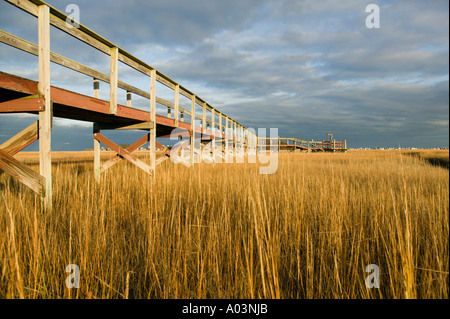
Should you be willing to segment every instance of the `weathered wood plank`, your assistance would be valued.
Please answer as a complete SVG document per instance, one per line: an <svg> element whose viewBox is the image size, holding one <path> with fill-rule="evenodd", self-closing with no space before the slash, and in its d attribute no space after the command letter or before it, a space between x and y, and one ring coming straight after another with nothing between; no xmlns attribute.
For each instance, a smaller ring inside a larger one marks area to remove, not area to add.
<svg viewBox="0 0 450 319"><path fill-rule="evenodd" d="M0 87L9 90L30 95L34 95L38 94L37 82L26 79L12 75L0 72Z"/></svg>
<svg viewBox="0 0 450 319"><path fill-rule="evenodd" d="M174 89L174 126L177 127L179 122L179 85L177 84Z"/></svg>
<svg viewBox="0 0 450 319"><path fill-rule="evenodd" d="M115 129L124 130L130 130L134 129L139 130L147 130L152 129L154 125L153 122L147 121L148 122L143 122L135 124L127 125L128 124L112 123L98 123L98 128L101 130L117 130Z"/></svg>
<svg viewBox="0 0 450 319"><path fill-rule="evenodd" d="M37 17L38 15L38 6L35 4L29 1L15 0L6 0L6 1L23 10L24 11L29 13Z"/></svg>
<svg viewBox="0 0 450 319"><path fill-rule="evenodd" d="M51 162L51 144L52 116L52 111L50 83L50 38L49 7L45 5L38 6L38 57L39 73L38 92L44 99L44 110L39 113L39 144L40 166L40 175L45 178L45 189L43 201L43 209L50 212L52 208L52 185Z"/></svg>
<svg viewBox="0 0 450 319"><path fill-rule="evenodd" d="M99 36L95 37L93 35L86 32L87 28L80 24L79 28L73 28L68 27L65 18L61 18L53 14L50 17L50 23L57 28L80 40L104 53L110 55L110 48L114 46L112 43L103 38ZM103 40L99 40L100 37Z"/></svg>
<svg viewBox="0 0 450 319"><path fill-rule="evenodd" d="M134 152L136 150L143 145L149 142L150 140L150 134L147 134L141 138L131 145L126 148L126 150L130 153ZM116 157L114 157L103 163L101 170L101 172L105 171L117 163L122 159L118 154Z"/></svg>
<svg viewBox="0 0 450 319"><path fill-rule="evenodd" d="M155 176L154 172L156 167L156 132L157 134L156 127L156 70L153 69L151 72L150 81L150 121L154 123L154 127L150 129L150 146L149 144L150 152L150 168L153 172L153 176Z"/></svg>
<svg viewBox="0 0 450 319"><path fill-rule="evenodd" d="M156 147L157 147L162 150L165 155L171 155L168 153L170 153L167 147L156 141L155 140Z"/></svg>
<svg viewBox="0 0 450 319"><path fill-rule="evenodd" d="M202 125L203 131L205 131L207 127L206 116L206 104L204 101L202 104Z"/></svg>
<svg viewBox="0 0 450 319"><path fill-rule="evenodd" d="M39 125L37 121L32 124L20 132L15 135L11 138L0 145L0 149L7 153L11 156L13 156L25 148L30 145L38 139Z"/></svg>
<svg viewBox="0 0 450 319"><path fill-rule="evenodd" d="M110 104L109 113L112 114L116 114L117 112L117 99L118 77L118 47L112 47L110 51Z"/></svg>
<svg viewBox="0 0 450 319"><path fill-rule="evenodd" d="M171 157L167 156L162 156L164 157L160 157L157 161L156 159L155 166L156 166L160 164Z"/></svg>
<svg viewBox="0 0 450 319"><path fill-rule="evenodd" d="M120 156L126 159L132 163L146 172L150 174L152 170L151 167L146 164L134 156L128 151L127 150L122 148L101 134L99 133L94 133L94 138L100 142L107 146L114 151Z"/></svg>
<svg viewBox="0 0 450 319"><path fill-rule="evenodd" d="M192 166L194 165L195 145L195 130L196 132L195 123L196 115L195 117L196 100L196 96L194 95L192 95L191 100L191 128L192 136L191 134L190 153L190 161Z"/></svg>
<svg viewBox="0 0 450 319"><path fill-rule="evenodd" d="M44 195L45 191L45 178L40 175L36 172L27 166L20 162L10 155L4 151L0 149L0 169L4 171L15 178L22 183L30 188L39 195Z"/></svg>
<svg viewBox="0 0 450 319"><path fill-rule="evenodd" d="M41 97L37 97L33 96L31 97L21 98L8 101L0 103L0 113L9 113L30 112L38 112L44 110L44 99Z"/></svg>

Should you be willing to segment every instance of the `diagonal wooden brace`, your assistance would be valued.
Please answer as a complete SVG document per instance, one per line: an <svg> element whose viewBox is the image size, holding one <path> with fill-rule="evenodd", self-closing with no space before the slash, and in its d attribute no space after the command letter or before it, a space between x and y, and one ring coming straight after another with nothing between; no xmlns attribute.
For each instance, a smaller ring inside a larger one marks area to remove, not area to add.
<svg viewBox="0 0 450 319"><path fill-rule="evenodd" d="M39 139L39 121L32 124L8 140L0 145L0 149L7 153L11 156L13 156L34 142Z"/></svg>
<svg viewBox="0 0 450 319"><path fill-rule="evenodd" d="M118 155L126 159L134 164L146 172L150 174L152 170L151 170L150 166L146 164L134 156L126 149L121 148L121 147L110 140L101 134L99 133L94 133L94 138L101 143L102 143L107 146L111 149L115 151Z"/></svg>
<svg viewBox="0 0 450 319"><path fill-rule="evenodd" d="M129 153L133 152L143 145L149 142L150 136L150 134L147 134L131 145L129 145L126 149ZM114 165L123 159L118 153L117 156L108 160L102 165L101 172L102 172L106 170Z"/></svg>
<svg viewBox="0 0 450 319"><path fill-rule="evenodd" d="M42 196L44 195L45 178L7 153L0 149L0 169L4 171L14 177L19 181L30 188L37 193Z"/></svg>

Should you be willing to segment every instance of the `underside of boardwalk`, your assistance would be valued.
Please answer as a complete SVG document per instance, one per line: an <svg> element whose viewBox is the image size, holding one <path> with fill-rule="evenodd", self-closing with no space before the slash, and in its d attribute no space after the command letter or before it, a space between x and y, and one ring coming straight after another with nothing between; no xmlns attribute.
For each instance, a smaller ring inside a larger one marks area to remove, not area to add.
<svg viewBox="0 0 450 319"><path fill-rule="evenodd" d="M123 159L128 160L149 174L154 176L157 165L178 153L187 154L188 161L193 165L197 156L205 149L213 162L231 157L242 157L244 153L251 154L255 153L257 148L264 151L269 147L271 151L285 149L320 151L331 150L346 150L346 142L338 142L331 140L316 142L290 138L284 139L271 136L269 141L258 137L255 130L246 128L235 120L213 107L205 101L175 81L88 28L80 24L75 27L67 21L73 21L64 13L40 0L4 0L38 19L38 43L34 44L0 29L0 42L38 57L38 82L11 74L0 72L0 113L26 113L37 114L40 119L0 145L0 168L42 196L43 209L50 210L52 201L51 153L51 134L54 117L91 122L93 131L95 177L99 182L101 173ZM50 26L58 29L108 56L110 60L109 75L50 51ZM92 78L93 86L92 97L51 85L50 66L53 63ZM102 130L123 130L130 129L147 131L147 134L126 148L121 147L101 134ZM119 62L147 77L149 90L145 91L118 80ZM39 174L14 158L16 154L39 139ZM136 150L149 142L150 163L146 163L131 154ZM117 157L102 163L100 160L100 143L117 153ZM175 137L182 141L169 149L156 141L156 137ZM157 96L157 82L174 92L171 101ZM143 110L132 107L132 94L148 100L148 108ZM106 83L109 91L109 100L99 99L100 82ZM118 104L118 88L126 91L127 105ZM181 95L190 100L190 109L183 108L180 104ZM156 114L157 105L167 108L165 115ZM163 150L163 156L156 159L156 148Z"/></svg>
<svg viewBox="0 0 450 319"><path fill-rule="evenodd" d="M150 112L118 104L116 113L110 115L110 102L73 92L63 89L51 86L50 89L53 116L56 117L97 123L99 129L138 129L147 130L151 128ZM38 82L0 72L0 113L24 113L39 114L43 109L43 98L39 96L38 87ZM168 137L174 129L179 128L188 131L192 128L189 123L178 121L178 123L173 119L155 114L156 126L156 137ZM197 127L196 132L204 134L212 134L211 130L205 130L201 127Z"/></svg>

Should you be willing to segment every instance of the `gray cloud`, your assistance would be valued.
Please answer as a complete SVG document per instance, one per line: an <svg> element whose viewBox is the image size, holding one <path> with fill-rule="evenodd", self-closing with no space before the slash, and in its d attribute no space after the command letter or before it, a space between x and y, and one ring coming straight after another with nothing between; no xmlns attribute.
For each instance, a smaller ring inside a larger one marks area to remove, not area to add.
<svg viewBox="0 0 450 319"><path fill-rule="evenodd" d="M48 2L63 11L67 3L77 3L81 10L81 22L168 75L247 127L278 127L281 136L321 139L330 131L339 139L347 139L350 146L441 146L448 146L448 73L448 1L442 1L376 1L381 11L381 29L369 29L365 28L365 3L357 0L341 1L239 1L183 1L179 0L149 1L52 1ZM75 45L76 41L53 32L53 41L58 52L108 73L109 60L94 50ZM70 76L59 70L54 75L56 84L90 93L91 87L89 80ZM14 58L0 46L2 70L15 70L17 66L7 67ZM0 14L0 28L13 30L14 18ZM145 79L138 79L132 84L144 89L149 86ZM119 76L128 80L134 73L124 70Z"/></svg>

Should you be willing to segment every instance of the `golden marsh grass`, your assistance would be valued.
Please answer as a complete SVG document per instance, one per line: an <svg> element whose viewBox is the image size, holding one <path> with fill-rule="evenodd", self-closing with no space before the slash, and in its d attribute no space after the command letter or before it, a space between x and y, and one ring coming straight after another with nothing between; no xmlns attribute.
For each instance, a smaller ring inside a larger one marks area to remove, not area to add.
<svg viewBox="0 0 450 319"><path fill-rule="evenodd" d="M0 174L0 298L342 298L448 298L449 266L449 169L432 164L425 159L440 157L448 159L449 151L419 152L419 156L395 150L375 151L350 151L346 153L280 153L277 174L259 176L257 164L197 164L193 169L166 161L158 169L155 179L123 160L104 174L100 185L94 181L92 153L55 153L53 169L53 210L51 214L40 213L39 197L6 174ZM380 270L380 289L368 289L365 285L367 264L377 264ZM80 269L80 289L67 289L65 267L76 263ZM24 153L16 156L38 171L36 154Z"/></svg>

